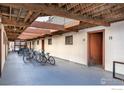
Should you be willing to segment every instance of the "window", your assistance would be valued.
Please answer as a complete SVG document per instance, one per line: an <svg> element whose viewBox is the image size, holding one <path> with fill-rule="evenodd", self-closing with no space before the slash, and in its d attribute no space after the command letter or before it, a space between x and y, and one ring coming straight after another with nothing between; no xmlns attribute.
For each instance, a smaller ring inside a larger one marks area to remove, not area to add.
<svg viewBox="0 0 124 93"><path fill-rule="evenodd" d="M37 45L39 45L39 40L37 40Z"/></svg>
<svg viewBox="0 0 124 93"><path fill-rule="evenodd" d="M72 45L73 43L73 36L72 35L70 36L65 36L65 44L68 45Z"/></svg>
<svg viewBox="0 0 124 93"><path fill-rule="evenodd" d="M52 45L52 39L50 39L52 38L48 39L48 45Z"/></svg>

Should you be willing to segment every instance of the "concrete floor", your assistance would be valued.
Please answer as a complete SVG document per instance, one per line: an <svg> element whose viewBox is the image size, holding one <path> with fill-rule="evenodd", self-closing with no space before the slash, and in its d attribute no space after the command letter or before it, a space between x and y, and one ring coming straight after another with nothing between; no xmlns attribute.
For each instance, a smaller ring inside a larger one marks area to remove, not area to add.
<svg viewBox="0 0 124 93"><path fill-rule="evenodd" d="M42 65L36 62L33 62L26 64L23 62L22 57L19 56L15 53L9 53L7 60L5 64L5 66L3 70L2 76L0 80L0 85L124 85L124 82L120 81L121 80L114 79L112 78L112 74L111 72L107 72L100 68L92 67L88 67L83 65L77 64L67 61L60 59L56 59L56 65L54 66L48 64L44 65Z"/></svg>

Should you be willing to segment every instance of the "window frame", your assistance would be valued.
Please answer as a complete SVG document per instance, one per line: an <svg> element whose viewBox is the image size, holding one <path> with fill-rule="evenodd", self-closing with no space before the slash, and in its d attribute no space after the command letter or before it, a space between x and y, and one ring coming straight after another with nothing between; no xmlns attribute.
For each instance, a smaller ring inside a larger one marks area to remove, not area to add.
<svg viewBox="0 0 124 93"><path fill-rule="evenodd" d="M48 41L48 45L52 45L52 38L49 38Z"/></svg>
<svg viewBox="0 0 124 93"><path fill-rule="evenodd" d="M39 40L37 40L37 45L39 45Z"/></svg>
<svg viewBox="0 0 124 93"><path fill-rule="evenodd" d="M65 45L73 45L73 35L67 35L69 36L65 36Z"/></svg>

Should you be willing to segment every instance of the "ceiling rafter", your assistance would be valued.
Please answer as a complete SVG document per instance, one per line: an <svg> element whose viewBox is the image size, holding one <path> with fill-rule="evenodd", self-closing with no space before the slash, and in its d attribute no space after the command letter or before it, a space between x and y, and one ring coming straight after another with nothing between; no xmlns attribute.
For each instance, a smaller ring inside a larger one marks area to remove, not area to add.
<svg viewBox="0 0 124 93"><path fill-rule="evenodd" d="M70 10L76 6L80 4L78 3L74 3L76 4L70 4L67 6L67 10Z"/></svg>
<svg viewBox="0 0 124 93"><path fill-rule="evenodd" d="M119 3L119 5L113 4L111 5L109 5L104 8L104 9L105 10L101 9L98 11L99 10L93 11L95 12L91 14L93 14L93 18L94 17L102 15L107 15L108 14L108 10L110 15L113 10L113 12L116 11L121 8L124 8L124 5L120 5ZM116 7L112 7L115 6L116 5ZM111 8L112 8L112 9L111 10Z"/></svg>
<svg viewBox="0 0 124 93"><path fill-rule="evenodd" d="M65 30L63 25L53 24L54 23L41 22L36 21L34 22L30 25L30 27L34 27L47 29L62 30Z"/></svg>
<svg viewBox="0 0 124 93"><path fill-rule="evenodd" d="M82 15L93 11L94 10L99 8L100 7L101 7L105 5L105 3L101 3L103 4L93 5L94 6L87 8L84 12L82 9L81 13Z"/></svg>
<svg viewBox="0 0 124 93"><path fill-rule="evenodd" d="M43 4L29 4L31 5L27 4L10 4L14 6L14 7L18 7L19 9L19 7L23 8L21 7L26 8L30 10L40 11L46 14L51 15L64 17L78 20L92 24L98 25L109 26L110 26L110 23L107 22L103 20L95 19L95 20L91 18L84 16L73 14L72 14L69 12L61 8L53 6L54 5L47 6Z"/></svg>
<svg viewBox="0 0 124 93"><path fill-rule="evenodd" d="M9 14L10 12L9 17L10 21L12 18L12 8L10 4L10 9Z"/></svg>
<svg viewBox="0 0 124 93"><path fill-rule="evenodd" d="M30 33L24 32L20 35L32 36L42 36L40 34Z"/></svg>
<svg viewBox="0 0 124 93"><path fill-rule="evenodd" d="M58 4L59 7L63 7L65 4L66 3L62 3Z"/></svg>
<svg viewBox="0 0 124 93"><path fill-rule="evenodd" d="M74 23L66 25L67 26L63 28L65 29L55 28L59 30L52 31L51 30L52 35L54 35L65 33L71 31L77 31L80 29L97 26L99 25L108 26L113 22L124 20L124 4L118 4L112 3L110 4L106 3L102 3L98 4L94 3L86 4L88 3L80 4L77 3L73 4L68 3L59 4L55 3L49 4L14 4L10 3L12 4L0 4L1 6L1 11L0 15L2 16L2 20L4 24L6 32L9 34L9 38L11 35L12 34L19 34L26 30L27 26L28 28L32 22L39 16L47 16L45 15L53 16L57 16L64 17L72 19L79 20L79 23L75 24ZM23 9L22 13L19 14L20 9ZM45 34L42 36L47 36L51 35L51 34ZM48 29L44 27L39 27L41 30L41 28ZM49 26L48 28L50 28ZM53 29L55 29L54 27ZM27 33L29 33L28 31ZM15 29L17 30L14 30Z"/></svg>
<svg viewBox="0 0 124 93"><path fill-rule="evenodd" d="M29 21L29 23L32 23L36 18L40 16L41 12L39 12L35 13L35 14Z"/></svg>
<svg viewBox="0 0 124 93"><path fill-rule="evenodd" d="M29 11L24 20L24 23L28 22L27 21L33 13L32 11Z"/></svg>
<svg viewBox="0 0 124 93"><path fill-rule="evenodd" d="M17 20L18 22L22 11L22 9L21 7L17 16Z"/></svg>
<svg viewBox="0 0 124 93"><path fill-rule="evenodd" d="M9 17L10 21L12 17L17 18L17 15L13 14L9 13L11 14L4 13L0 13L1 15ZM24 19L24 17L22 16L19 17Z"/></svg>
<svg viewBox="0 0 124 93"><path fill-rule="evenodd" d="M27 24L22 23L24 22L18 22L15 20L14 19L12 20L4 18L2 18L2 23L5 24L15 26L19 26L24 27L29 25Z"/></svg>

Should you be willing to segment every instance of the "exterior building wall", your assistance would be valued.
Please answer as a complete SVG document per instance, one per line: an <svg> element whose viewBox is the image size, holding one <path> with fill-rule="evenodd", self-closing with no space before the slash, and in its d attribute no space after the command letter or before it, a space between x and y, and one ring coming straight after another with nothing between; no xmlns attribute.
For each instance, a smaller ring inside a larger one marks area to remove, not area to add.
<svg viewBox="0 0 124 93"><path fill-rule="evenodd" d="M34 50L38 51L41 50L41 39L36 39L34 42ZM40 43L38 45L37 41L38 42ZM38 40L39 40L40 41L38 41Z"/></svg>
<svg viewBox="0 0 124 93"><path fill-rule="evenodd" d="M9 41L9 51L14 51L14 42Z"/></svg>
<svg viewBox="0 0 124 93"><path fill-rule="evenodd" d="M1 49L2 47L1 52L1 70L3 70L4 65L6 58L8 54L8 39L5 31L4 28L3 24L0 24L1 34L0 39L1 37Z"/></svg>
<svg viewBox="0 0 124 93"><path fill-rule="evenodd" d="M60 35L58 35L52 36L52 41L52 45L48 45L48 39L51 38L51 37L46 37L45 40L45 51L50 53L53 56L68 60L78 63L86 65L88 64L87 55L88 46L88 42L87 37L88 39L88 33L86 32L90 32L104 29L105 31L105 63L105 70L110 71L112 71L113 67L113 61L119 61L124 62L124 41L123 43L124 37L124 21L120 21L122 22L117 22L110 25L112 26L109 27L99 26L86 29L79 30L78 32L71 32ZM66 45L65 42L65 36L69 36L67 35L73 35L73 45ZM63 21L65 21L65 19L59 17L55 17L52 22L53 23L63 24ZM118 64L116 68L117 72L117 73L124 74L124 66L119 65ZM41 43L40 46L35 46L35 48L41 48ZM109 37L113 37L112 38L110 41Z"/></svg>
<svg viewBox="0 0 124 93"><path fill-rule="evenodd" d="M113 67L113 61L117 61L124 62L124 44L123 39L124 41L124 30L123 32L124 26L124 21L120 21L122 22L118 22L111 24L111 26L110 27L106 27L102 26L94 27L86 29L83 29L78 32L74 32L66 33L62 35L57 35L52 37L52 45L48 45L48 38L49 37L45 38L45 47L46 51L51 53L51 55L64 59L72 61L78 63L82 64L87 65L88 62L87 57L87 50L88 46L87 37L88 39L87 34L88 36L87 32L95 31L105 29L105 70L112 71ZM69 36L67 35L73 35L73 45L65 45L65 36ZM124 66L121 65L117 65L116 69L118 73L124 74ZM112 40L109 39L109 37L112 37ZM60 20L58 21L59 23L60 21ZM55 21L56 23L58 22L56 21ZM56 19L58 20L58 18ZM84 40L85 38L85 42Z"/></svg>
<svg viewBox="0 0 124 93"><path fill-rule="evenodd" d="M29 41L27 41L27 47L30 48L30 43L31 41L31 49L33 49L37 51L41 50L41 44L42 46L41 41L43 39L35 39L37 40ZM37 41L39 40L39 44L37 44ZM33 43L34 41L34 45Z"/></svg>
<svg viewBox="0 0 124 93"><path fill-rule="evenodd" d="M31 49L30 48L30 42L32 41L27 41L27 48Z"/></svg>

